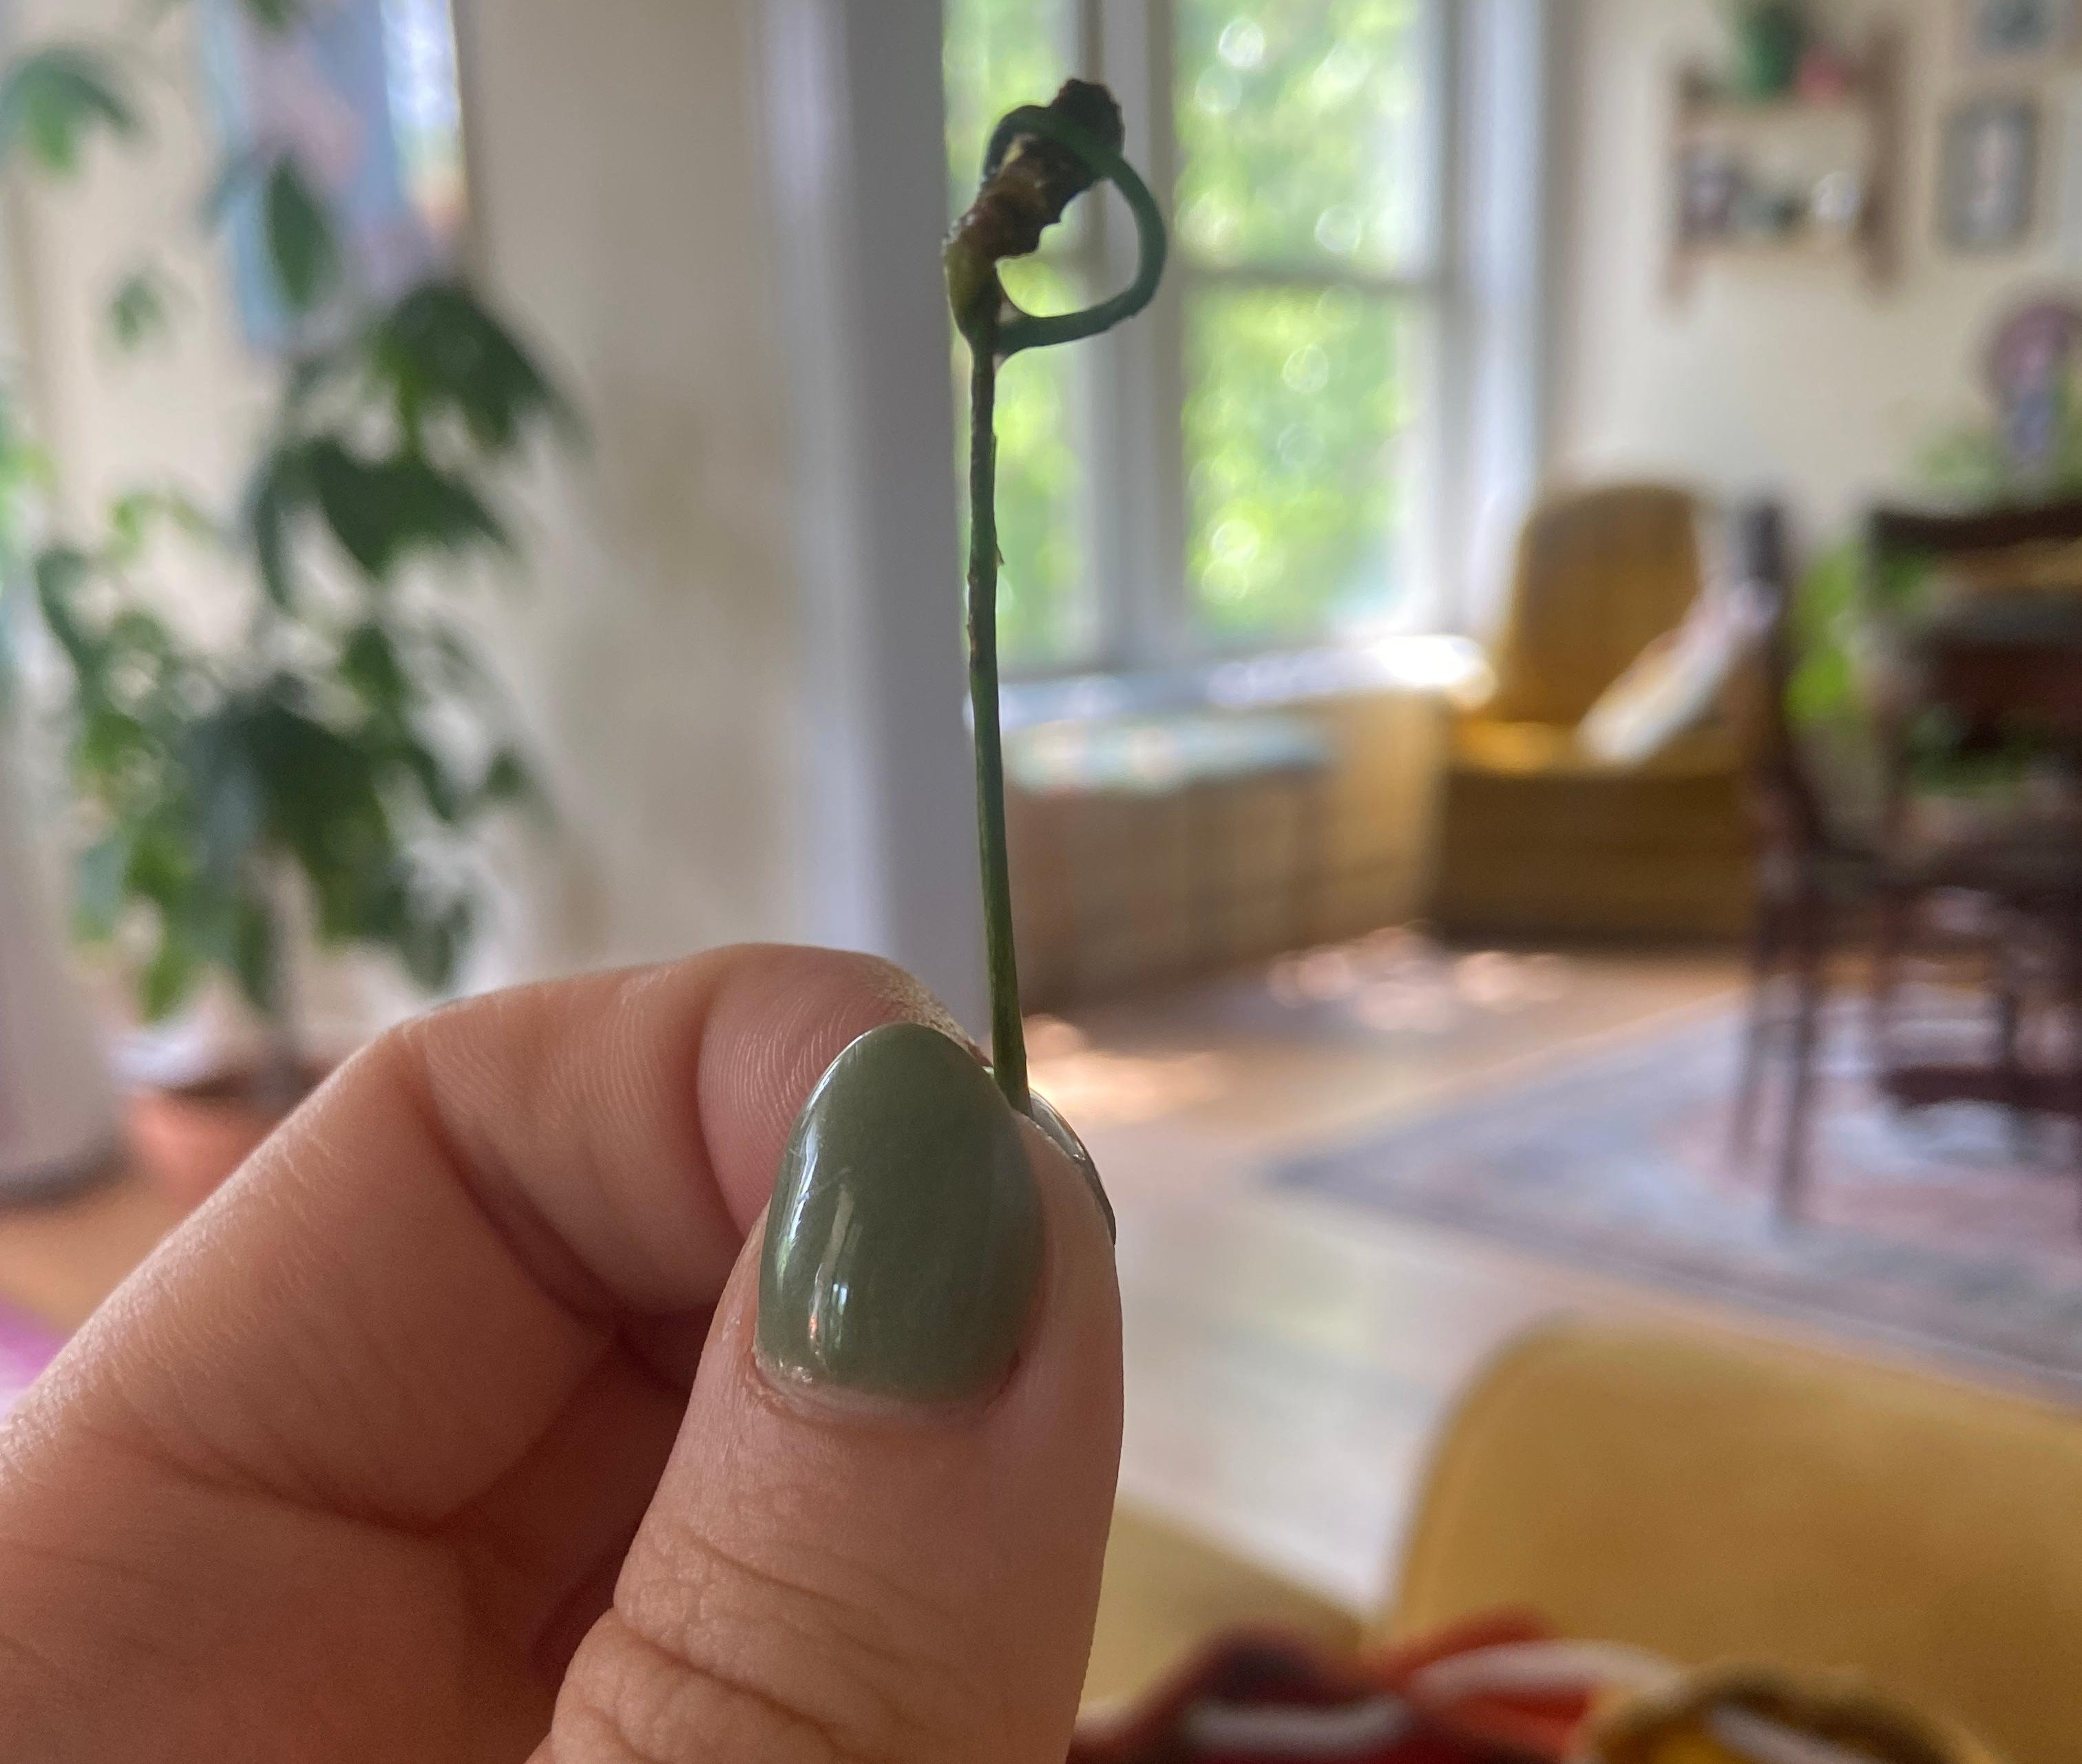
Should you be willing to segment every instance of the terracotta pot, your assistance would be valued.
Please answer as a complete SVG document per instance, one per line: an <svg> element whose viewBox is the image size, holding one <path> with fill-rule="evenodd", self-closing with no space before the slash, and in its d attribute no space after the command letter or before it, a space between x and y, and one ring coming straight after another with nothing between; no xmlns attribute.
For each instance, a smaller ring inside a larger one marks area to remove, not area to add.
<svg viewBox="0 0 2082 1764"><path fill-rule="evenodd" d="M242 1071L178 1088L141 1091L131 1099L129 1123L130 1139L144 1172L155 1184L186 1206L198 1206L230 1176L291 1112L294 1105L268 1105L256 1101L253 1075Z"/></svg>

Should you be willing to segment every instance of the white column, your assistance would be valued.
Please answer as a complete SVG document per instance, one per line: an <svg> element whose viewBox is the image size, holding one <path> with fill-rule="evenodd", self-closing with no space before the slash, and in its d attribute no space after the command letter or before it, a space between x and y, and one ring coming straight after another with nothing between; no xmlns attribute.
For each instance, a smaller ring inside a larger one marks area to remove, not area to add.
<svg viewBox="0 0 2082 1764"><path fill-rule="evenodd" d="M939 253L947 228L939 0L778 0L766 9L770 140L786 352L790 371L807 692L802 826L803 918L821 940L885 954L918 973L974 1029L986 1021L971 745L965 720L950 348Z"/></svg>
<svg viewBox="0 0 2082 1764"><path fill-rule="evenodd" d="M28 802L17 774L17 728L11 669L13 632L0 631L0 1195L36 1191L91 1175L120 1150L120 1125L104 1049L78 984L65 961L61 916L48 897ZM20 360L27 336L14 299L19 267L11 208L0 227L0 348L11 360ZM11 8L0 7L0 53L11 53L16 41ZM13 614L11 594L0 597L0 617ZM18 382L9 395L24 398L25 388Z"/></svg>
<svg viewBox="0 0 2082 1764"><path fill-rule="evenodd" d="M1469 0L1462 20L1464 66L1462 281L1470 339L1464 503L1448 542L1466 561L1459 588L1459 629L1486 631L1500 609L1511 547L1524 513L1538 489L1544 465L1545 316L1548 306L1550 0Z"/></svg>

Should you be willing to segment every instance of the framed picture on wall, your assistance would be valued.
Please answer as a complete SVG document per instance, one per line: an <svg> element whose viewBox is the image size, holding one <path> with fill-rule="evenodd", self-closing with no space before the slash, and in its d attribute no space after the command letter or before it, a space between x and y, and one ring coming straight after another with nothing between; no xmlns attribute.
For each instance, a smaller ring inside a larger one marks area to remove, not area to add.
<svg viewBox="0 0 2082 1764"><path fill-rule="evenodd" d="M1958 105L1945 126L1940 179L1939 235L1955 251L1978 254L2016 249L2029 239L2037 222L2041 179L2041 106L2032 96L2007 95L1974 98Z"/></svg>
<svg viewBox="0 0 2082 1764"><path fill-rule="evenodd" d="M2077 0L1959 0L1963 10L1965 45L1969 58L1983 62L2018 63L2050 59L2065 53L2076 44Z"/></svg>

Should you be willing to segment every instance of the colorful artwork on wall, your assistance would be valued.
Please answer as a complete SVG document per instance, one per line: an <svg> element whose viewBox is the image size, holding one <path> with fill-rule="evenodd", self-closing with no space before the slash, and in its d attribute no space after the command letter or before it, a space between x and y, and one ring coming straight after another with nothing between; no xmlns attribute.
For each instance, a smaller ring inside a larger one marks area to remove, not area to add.
<svg viewBox="0 0 2082 1764"><path fill-rule="evenodd" d="M1978 61L2014 63L2047 58L2064 53L2076 44L2077 8L2074 0L1963 0L1965 40L1969 56Z"/></svg>

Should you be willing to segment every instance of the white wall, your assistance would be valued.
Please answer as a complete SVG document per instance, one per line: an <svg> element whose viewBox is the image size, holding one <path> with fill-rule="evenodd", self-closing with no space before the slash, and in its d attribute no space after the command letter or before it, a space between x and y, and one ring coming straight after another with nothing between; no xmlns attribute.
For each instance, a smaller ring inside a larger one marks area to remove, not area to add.
<svg viewBox="0 0 2082 1764"><path fill-rule="evenodd" d="M1910 27L1901 273L1892 288L1874 293L1851 266L1825 260L1705 264L1688 298L1673 301L1665 283L1671 183L1669 149L1672 70L1719 42L1719 8L1707 0L1553 0L1573 15L1559 85L1557 281L1553 316L1552 466L1562 478L1640 471L1684 478L1726 495L1778 489L1793 496L1812 534L1854 514L1875 492L1903 482L1932 437L1979 411L1979 358L1991 325L2020 295L2079 266L2057 243L2063 133L2082 98L2071 74L2040 83L2048 99L2048 149L2055 164L2040 241L2030 251L1992 260L1961 259L1938 246L1934 185L1942 120L1953 98L1981 83L1958 60L1957 0L1843 0L1821 11L1857 33L1868 19L1893 16Z"/></svg>
<svg viewBox="0 0 2082 1764"><path fill-rule="evenodd" d="M941 0L766 0L769 138L778 209L782 322L788 327L805 676L805 774L798 795L807 922L816 941L880 950L909 966L978 1032L987 1019L973 796L973 753L965 721L953 420L947 371L952 340L940 258L946 230Z"/></svg>
<svg viewBox="0 0 2082 1764"><path fill-rule="evenodd" d="M758 111L759 64L749 0L559 0L559 3L478 6L466 42L472 169L487 280L565 372L592 429L591 457L542 475L533 500L533 586L513 603L500 645L551 765L567 845L544 915L543 965L657 958L719 941L787 935L796 928L791 795L798 773L798 634L785 386Z"/></svg>

